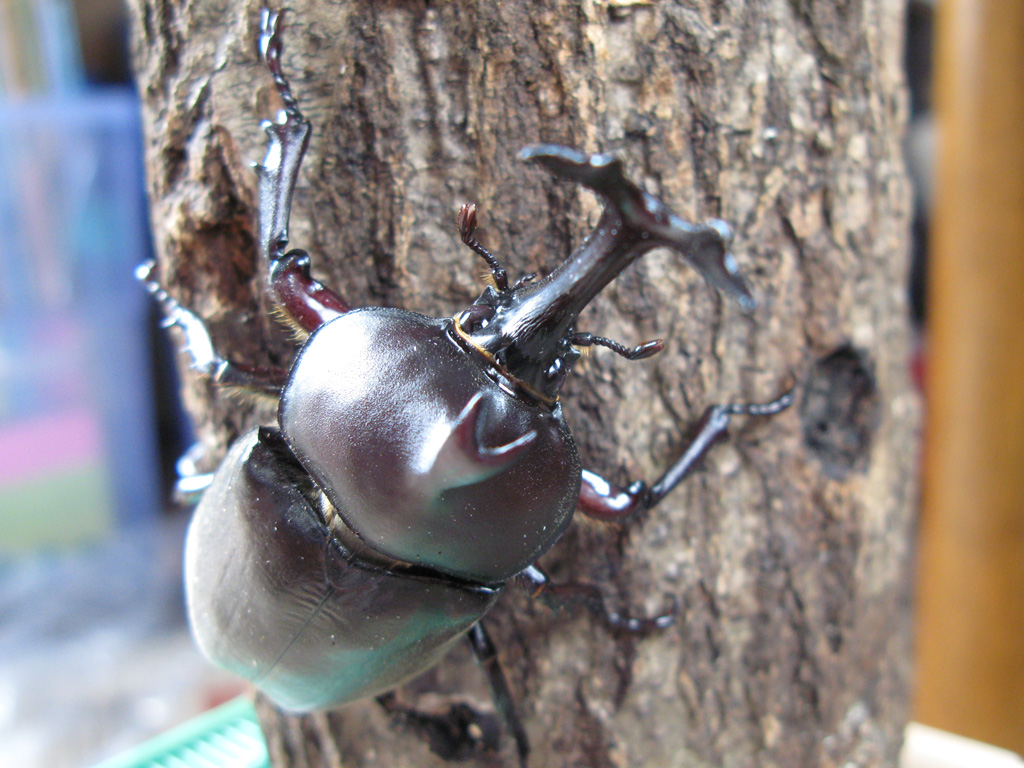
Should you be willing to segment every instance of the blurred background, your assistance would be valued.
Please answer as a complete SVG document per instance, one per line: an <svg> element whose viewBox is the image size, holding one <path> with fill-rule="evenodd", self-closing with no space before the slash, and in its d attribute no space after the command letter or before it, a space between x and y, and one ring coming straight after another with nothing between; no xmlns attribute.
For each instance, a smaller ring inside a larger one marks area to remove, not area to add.
<svg viewBox="0 0 1024 768"><path fill-rule="evenodd" d="M126 14L120 0L0 0L0 265L0 767L88 767L236 694L242 688L210 669L193 648L185 627L180 581L182 538L187 515L165 503L175 459L190 443L188 421L178 409L172 357L151 300L133 276L135 266L150 256L138 102L129 78Z"/></svg>
<svg viewBox="0 0 1024 768"><path fill-rule="evenodd" d="M167 503L175 459L191 444L188 422L177 406L173 358L153 307L133 277L133 267L150 256L143 183L138 105L129 78L126 14L119 0L0 0L0 362L0 766L88 767L235 695L242 688L201 661L187 637L180 585L181 548L187 515ZM1024 1L914 0L907 5L906 69L912 95L906 155L917 189L911 293L912 320L921 344L911 365L929 403L919 547L917 686L914 717L922 722L1024 753ZM944 139L937 150L936 123Z"/></svg>

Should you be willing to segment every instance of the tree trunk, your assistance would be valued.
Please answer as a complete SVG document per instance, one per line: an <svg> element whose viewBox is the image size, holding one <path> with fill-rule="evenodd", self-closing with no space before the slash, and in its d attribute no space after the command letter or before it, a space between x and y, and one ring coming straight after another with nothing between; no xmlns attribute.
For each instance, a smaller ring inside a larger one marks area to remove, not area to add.
<svg viewBox="0 0 1024 768"><path fill-rule="evenodd" d="M720 298L672 252L656 250L621 275L582 317L582 328L631 343L662 336L667 350L652 360L632 364L599 349L565 387L563 400L585 465L615 480L652 479L678 454L690 421L710 402L769 400L795 376L798 406L773 419L745 419L698 473L649 514L616 528L578 521L542 562L554 577L599 583L617 608L651 615L675 596L681 609L675 626L645 639L613 636L584 612L553 613L513 590L487 619L532 743L531 766L894 766L906 718L910 632L909 573L918 406L909 383L905 287L909 202L899 145L905 110L901 79L902 3L889 1L595 0L540 3L290 0L284 67L315 131L295 199L290 242L311 252L315 274L356 305L388 305L446 317L473 301L480 289L476 257L458 243L453 220L461 202L479 204L481 239L513 272L550 271L582 240L601 207L595 197L516 160L520 146L541 141L623 153L629 175L688 219L724 218L737 230L733 251L761 303L751 318ZM248 163L262 157L264 136L256 124L277 108L271 79L256 57L259 5L253 0L133 0L136 67L144 101L152 214L162 279L172 294L210 322L219 349L235 360L285 364L292 350L285 335L265 313L254 243L256 178ZM449 705L460 702L481 714L492 711L483 676L462 649L397 693L404 715L370 700L324 715L293 719L260 704L273 758L277 766L443 766L442 751L476 765L516 764L508 738L501 757L426 726L453 726ZM247 425L274 416L189 376L185 396L213 456Z"/></svg>

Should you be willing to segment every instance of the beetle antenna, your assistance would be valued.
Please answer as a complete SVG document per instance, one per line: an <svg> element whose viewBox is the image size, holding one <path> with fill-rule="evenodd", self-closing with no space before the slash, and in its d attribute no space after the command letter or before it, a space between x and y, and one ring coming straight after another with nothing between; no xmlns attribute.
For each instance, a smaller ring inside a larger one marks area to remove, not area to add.
<svg viewBox="0 0 1024 768"><path fill-rule="evenodd" d="M649 341L631 348L613 340L588 333L581 333L572 335L571 343L576 346L588 347L592 345L605 347L625 358L632 361L648 358L662 351L665 345L663 339L657 339Z"/></svg>
<svg viewBox="0 0 1024 768"><path fill-rule="evenodd" d="M283 72L281 63L283 18L286 11L272 11L267 8L262 8L261 15L259 46L259 52L272 76L274 83L288 115L297 120L302 120L303 118L298 106L298 101L292 93L288 81Z"/></svg>
<svg viewBox="0 0 1024 768"><path fill-rule="evenodd" d="M472 236L477 226L477 209L475 204L464 204L461 208L457 217L457 225L462 242L473 250L485 260L493 276L496 288L502 293L508 289L508 280L506 271L500 264L497 259Z"/></svg>

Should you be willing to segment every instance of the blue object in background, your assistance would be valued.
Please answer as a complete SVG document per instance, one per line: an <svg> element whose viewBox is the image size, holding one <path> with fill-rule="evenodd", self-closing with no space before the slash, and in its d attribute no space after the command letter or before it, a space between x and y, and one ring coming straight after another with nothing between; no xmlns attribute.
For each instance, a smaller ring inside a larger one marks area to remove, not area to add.
<svg viewBox="0 0 1024 768"><path fill-rule="evenodd" d="M5 234L0 244L0 553L59 546L104 538L115 525L151 521L160 507L149 374L146 295L133 278L133 268L148 255L138 103L132 90L124 88L0 103L0 230Z"/></svg>

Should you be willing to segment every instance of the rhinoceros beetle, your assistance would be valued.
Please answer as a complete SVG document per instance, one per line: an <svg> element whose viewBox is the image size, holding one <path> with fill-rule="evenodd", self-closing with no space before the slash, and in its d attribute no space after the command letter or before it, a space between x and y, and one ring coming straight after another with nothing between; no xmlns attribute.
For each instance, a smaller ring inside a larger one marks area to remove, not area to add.
<svg viewBox="0 0 1024 768"><path fill-rule="evenodd" d="M464 636L478 655L524 765L529 747L482 619L512 579L546 600L584 602L614 629L641 633L669 625L675 612L638 620L609 610L593 585L550 583L535 562L559 539L575 512L613 521L653 507L684 478L737 414L770 415L790 405L791 391L766 404L711 406L687 451L651 486L638 481L623 489L582 468L558 393L584 346L603 346L633 361L662 350L660 339L631 348L575 329L577 316L604 286L642 254L658 246L678 250L714 286L749 310L754 302L729 250L730 230L723 221L690 225L624 177L619 158L548 145L526 147L520 157L596 192L607 203L594 232L573 255L542 280L529 276L512 283L495 257L475 240L476 208L464 205L456 219L461 239L487 262L493 282L472 305L449 318L434 318L391 307L354 308L311 276L308 254L287 249L291 196L311 131L281 70L280 14L263 10L259 48L285 107L276 121L262 124L270 140L265 160L255 167L259 183L259 240L270 303L305 340L288 371L235 364L216 354L202 320L168 296L145 267L140 276L163 304L170 323L183 329L192 366L216 383L267 393L279 399L277 426L254 429L237 440L208 482L189 529L186 548L187 607L195 640L209 660L249 680L286 711L310 711L384 693L428 667Z"/></svg>

